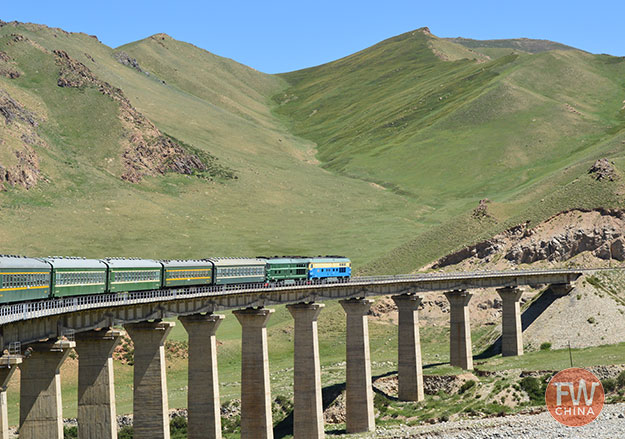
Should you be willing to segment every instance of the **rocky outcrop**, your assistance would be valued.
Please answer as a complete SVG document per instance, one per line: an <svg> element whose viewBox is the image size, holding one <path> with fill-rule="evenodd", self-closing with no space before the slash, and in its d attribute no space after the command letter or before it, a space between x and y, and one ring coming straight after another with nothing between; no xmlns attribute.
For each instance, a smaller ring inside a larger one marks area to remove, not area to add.
<svg viewBox="0 0 625 439"><path fill-rule="evenodd" d="M0 76L9 77L7 78L13 79L17 78L22 75L17 69L15 65L9 55L4 52L0 51Z"/></svg>
<svg viewBox="0 0 625 439"><path fill-rule="evenodd" d="M490 203L490 200L486 198L479 201L478 205L473 211L472 215L476 218L483 218L489 216L488 211L488 203Z"/></svg>
<svg viewBox="0 0 625 439"><path fill-rule="evenodd" d="M135 58L130 57L125 51L114 52L113 56L118 62L122 64L130 67L140 72L145 72L141 68L138 62Z"/></svg>
<svg viewBox="0 0 625 439"><path fill-rule="evenodd" d="M616 178L616 171L614 167L614 163L605 158L603 158L596 161L588 171L588 172L595 180L600 181L606 180L610 181L614 181Z"/></svg>
<svg viewBox="0 0 625 439"><path fill-rule="evenodd" d="M5 91L0 88L0 120L4 119L4 123L8 134L21 139L24 143L22 147L13 151L15 157L14 164L8 166L0 163L0 190L5 190L7 186L19 186L29 189L36 185L40 178L40 172L38 156L32 146L45 146L45 142L39 136L36 130L39 124L36 115L27 109Z"/></svg>
<svg viewBox="0 0 625 439"><path fill-rule="evenodd" d="M501 258L513 264L528 264L540 261L560 262L568 260L586 251L595 257L606 260L611 259L625 261L625 211L616 209L596 209L594 210L575 210L563 212L532 228L526 223L514 227L492 238L461 249L442 258L431 266L435 269L467 262L489 262Z"/></svg>
<svg viewBox="0 0 625 439"><path fill-rule="evenodd" d="M33 127L37 127L38 123L34 114L22 106L19 102L14 99L4 90L0 89L0 116L4 117L6 125L19 121L24 122Z"/></svg>
<svg viewBox="0 0 625 439"><path fill-rule="evenodd" d="M96 77L85 65L69 56L64 50L54 50L59 68L58 86L78 88L91 87L97 88L102 94L109 97L118 103L120 107L120 119L125 132L123 143L122 159L125 166L125 172L120 176L124 180L135 183L140 181L145 176L163 174L167 172L173 172L190 175L197 173L210 172L212 168L205 158L209 154L201 154L187 150L178 142L171 138L164 135L151 121L135 108L125 96L123 91Z"/></svg>
<svg viewBox="0 0 625 439"><path fill-rule="evenodd" d="M512 247L505 255L504 258L517 264L528 263L544 260L555 261L559 262L567 260L583 252L593 252L596 256L608 259L609 252L600 249L606 246L610 248L614 245L616 247L617 239L622 235L623 231L611 228L587 230L582 228L568 229L554 236L550 239L526 243L520 243Z"/></svg>
<svg viewBox="0 0 625 439"><path fill-rule="evenodd" d="M5 182L11 186L21 186L27 189L34 187L40 179L39 161L35 152L32 148L25 146L23 151L14 151L18 162L16 165L6 168L0 165L0 190L5 190Z"/></svg>

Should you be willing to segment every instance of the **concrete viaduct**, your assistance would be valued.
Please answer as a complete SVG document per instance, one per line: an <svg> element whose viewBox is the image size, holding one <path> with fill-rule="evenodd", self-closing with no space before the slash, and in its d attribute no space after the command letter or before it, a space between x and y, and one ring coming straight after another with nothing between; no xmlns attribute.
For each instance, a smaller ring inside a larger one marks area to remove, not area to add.
<svg viewBox="0 0 625 439"><path fill-rule="evenodd" d="M399 310L398 376L400 400L419 401L424 398L418 319L418 308L425 292L444 291L450 305L450 364L466 369L473 369L468 305L474 289L497 288L503 302L502 355L522 355L523 351L519 301L521 294L519 287L549 285L556 291L567 293L583 270L548 270L409 275L353 278L345 282L325 284L300 284L278 287L261 284L185 288L57 299L0 306L0 341L5 353L0 359L0 439L8 438L6 388L12 373L19 364L21 371L19 433L21 439L63 439L60 368L72 348L78 353L78 426L80 439L115 439L117 434L112 352L120 339L121 331L115 328L123 325L134 344L134 439L169 439L169 424L164 343L174 323L161 320L176 315L189 334L188 439L221 438L219 387L216 350L216 330L224 317L214 312L231 309L242 326L241 435L243 439L273 439L266 325L273 311L266 306L286 304L294 319L294 438L299 439L324 438L317 328L317 318L323 307L320 301L338 299L346 313L346 423L348 433L370 431L375 429L367 315L372 302L369 296L391 295Z"/></svg>

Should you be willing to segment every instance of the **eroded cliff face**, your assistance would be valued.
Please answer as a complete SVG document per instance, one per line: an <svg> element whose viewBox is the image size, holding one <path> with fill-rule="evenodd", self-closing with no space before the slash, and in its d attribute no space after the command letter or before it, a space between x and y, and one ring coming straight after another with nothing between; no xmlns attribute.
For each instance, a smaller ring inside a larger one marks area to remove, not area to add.
<svg viewBox="0 0 625 439"><path fill-rule="evenodd" d="M117 159L123 166L114 174L127 182L137 183L147 176L157 176L170 172L212 179L216 177L227 179L236 178L234 171L220 164L217 158L206 152L184 143L163 133L143 114L132 105L122 90L102 80L84 64L73 58L65 50L49 50L22 34L12 33L4 37L0 49L0 77L5 83L0 82L0 190L16 187L30 189L46 178L40 166L41 148L49 149L54 153L56 145L54 141L48 145L42 136L41 128L48 120L37 112L45 112L45 104L40 108L19 100L25 97L17 92L23 79L33 73L27 67L27 58L21 59L22 54L55 61L58 70L49 72L56 75L56 86L63 88L95 89L106 98L113 100L119 107L118 116L122 126L121 133L110 133L114 148L119 144ZM88 59L94 59L85 53ZM49 121L54 124L55 118ZM15 87L10 83L14 81Z"/></svg>
<svg viewBox="0 0 625 439"><path fill-rule="evenodd" d="M173 172L190 175L197 171L206 171L209 167L198 155L188 151L179 144L166 136L146 117L133 106L121 90L98 78L85 65L69 56L65 51L55 50L56 61L60 68L58 82L58 87L70 87L74 88L95 87L104 95L111 98L119 104L120 110L119 116L125 131L122 159L125 167L125 171L120 178L132 182L137 182L147 175L155 175Z"/></svg>
<svg viewBox="0 0 625 439"><path fill-rule="evenodd" d="M8 186L20 186L28 189L36 185L41 177L38 156L33 146L47 146L36 130L42 118L28 109L6 91L0 88L0 137L0 146L3 150L0 162L0 190L6 190ZM14 141L9 144L9 137Z"/></svg>
<svg viewBox="0 0 625 439"><path fill-rule="evenodd" d="M584 253L602 260L610 260L625 261L625 210L613 209L598 209L594 210L574 210L563 212L533 227L528 223L520 224L490 239L459 250L436 261L431 267L435 269L456 265L495 264L506 265L530 264L543 261L552 262L564 262Z"/></svg>

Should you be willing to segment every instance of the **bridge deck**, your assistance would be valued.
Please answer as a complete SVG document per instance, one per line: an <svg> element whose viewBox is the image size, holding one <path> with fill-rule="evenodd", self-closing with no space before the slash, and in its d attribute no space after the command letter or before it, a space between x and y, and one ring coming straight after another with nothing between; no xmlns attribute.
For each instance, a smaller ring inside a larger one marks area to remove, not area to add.
<svg viewBox="0 0 625 439"><path fill-rule="evenodd" d="M223 285L217 286L176 288L126 293L104 294L45 300L12 304L0 307L0 325L58 315L105 308L109 310L147 304L188 301L194 299L207 299L213 306L212 311L245 307L292 303L304 300L322 300L390 294L443 291L463 289L494 288L512 286L534 286L546 284L560 284L572 282L586 270L525 270L494 272L479 272L356 277L346 280L329 283L319 283L299 282L293 285L283 286L274 286L266 284ZM171 314L188 314L201 311L176 312L172 309Z"/></svg>

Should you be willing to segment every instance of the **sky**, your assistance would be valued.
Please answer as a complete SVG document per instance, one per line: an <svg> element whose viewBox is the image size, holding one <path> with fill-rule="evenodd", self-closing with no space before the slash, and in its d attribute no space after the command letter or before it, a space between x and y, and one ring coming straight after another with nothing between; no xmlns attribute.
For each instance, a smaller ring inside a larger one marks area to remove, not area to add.
<svg viewBox="0 0 625 439"><path fill-rule="evenodd" d="M426 26L438 37L462 37L478 39L494 39L523 37L552 40L591 52L625 56L625 0L567 1L554 0L492 1L395 1L340 0L290 1L194 1L188 0L166 1L73 1L53 2L46 0L14 1L0 0L0 20L32 22L97 36L105 44L115 47L161 32L268 73L286 72L321 64L346 56L390 37Z"/></svg>

